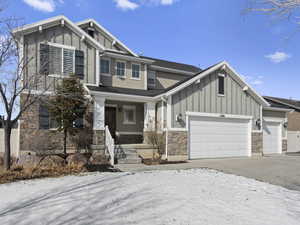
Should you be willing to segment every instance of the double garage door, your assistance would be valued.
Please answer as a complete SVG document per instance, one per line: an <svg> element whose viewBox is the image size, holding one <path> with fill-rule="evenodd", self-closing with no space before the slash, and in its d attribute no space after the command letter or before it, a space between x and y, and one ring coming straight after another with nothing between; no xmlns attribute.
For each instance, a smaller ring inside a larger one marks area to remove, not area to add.
<svg viewBox="0 0 300 225"><path fill-rule="evenodd" d="M189 116L189 159L228 157L240 157L251 156L251 133L252 127L251 118L247 117L235 118L222 117L212 116L204 116ZM282 133L280 121L264 121L263 134L263 153L267 154L282 153Z"/></svg>
<svg viewBox="0 0 300 225"><path fill-rule="evenodd" d="M232 157L251 156L251 118L247 117L243 118L231 118L212 116L189 116L189 159L207 158L228 157Z"/></svg>

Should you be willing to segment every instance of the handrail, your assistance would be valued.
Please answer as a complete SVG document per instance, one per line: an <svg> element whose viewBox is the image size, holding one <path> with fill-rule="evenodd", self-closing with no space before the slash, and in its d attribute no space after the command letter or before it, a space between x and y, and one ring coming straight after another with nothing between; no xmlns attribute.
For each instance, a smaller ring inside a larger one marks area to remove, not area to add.
<svg viewBox="0 0 300 225"><path fill-rule="evenodd" d="M108 126L105 126L105 144L106 148L105 148L108 153L110 157L110 163L113 167L114 163L114 150L115 146L114 139L113 139L109 130Z"/></svg>

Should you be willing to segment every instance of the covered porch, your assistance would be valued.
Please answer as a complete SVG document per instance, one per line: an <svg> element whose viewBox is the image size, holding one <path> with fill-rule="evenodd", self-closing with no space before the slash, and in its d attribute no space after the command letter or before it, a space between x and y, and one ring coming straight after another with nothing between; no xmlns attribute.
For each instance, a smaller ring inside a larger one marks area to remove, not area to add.
<svg viewBox="0 0 300 225"><path fill-rule="evenodd" d="M114 140L115 144L119 145L124 144L139 144L146 143L145 137L145 133L150 131L155 130L156 118L156 102L150 101L146 101L142 99L131 98L121 99L116 99L110 96L102 96L97 95L93 96L94 100L93 124L93 128L95 132L99 131L103 131L107 128L109 131L111 136ZM104 131L103 135L105 135Z"/></svg>

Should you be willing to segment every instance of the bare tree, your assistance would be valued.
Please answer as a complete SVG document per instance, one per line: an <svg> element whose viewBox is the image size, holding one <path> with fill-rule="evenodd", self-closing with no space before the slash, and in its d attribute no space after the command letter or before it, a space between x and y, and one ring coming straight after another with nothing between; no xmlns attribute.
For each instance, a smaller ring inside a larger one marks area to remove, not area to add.
<svg viewBox="0 0 300 225"><path fill-rule="evenodd" d="M20 32L16 33L13 32L13 28L17 24L17 20L13 18L5 18L0 21L0 98L2 101L2 108L4 115L0 118L0 122L3 124L4 132L4 142L5 146L4 161L5 170L10 170L11 154L11 133L14 126L15 126L22 115L31 105L43 98L48 88L45 87L41 90L37 91L37 89L43 81L46 75L40 74L32 74L29 76L25 76L26 69L28 65L32 60L32 58L25 58L23 54L23 46L22 35ZM21 93L26 95L22 95L22 99L20 99Z"/></svg>
<svg viewBox="0 0 300 225"><path fill-rule="evenodd" d="M256 11L275 16L279 18L281 18L295 20L296 23L300 24L300 0L250 0L249 2L250 4L248 8L247 6L247 11Z"/></svg>

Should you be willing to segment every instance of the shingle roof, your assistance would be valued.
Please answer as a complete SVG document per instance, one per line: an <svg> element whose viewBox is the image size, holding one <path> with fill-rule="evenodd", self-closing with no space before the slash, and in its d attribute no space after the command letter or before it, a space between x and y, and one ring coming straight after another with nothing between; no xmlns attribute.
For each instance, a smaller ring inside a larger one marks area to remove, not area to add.
<svg viewBox="0 0 300 225"><path fill-rule="evenodd" d="M284 108L300 110L300 101L296 100L281 98L268 96L264 96L264 97L271 105L271 107L275 107Z"/></svg>
<svg viewBox="0 0 300 225"><path fill-rule="evenodd" d="M194 73L198 73L202 70L201 69L193 65L186 64L169 61L161 59L154 58L145 56L139 56L142 58L153 60L155 61L152 65L161 67L173 69L185 71Z"/></svg>

